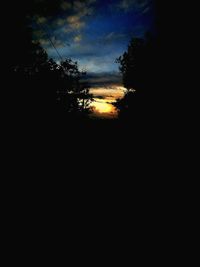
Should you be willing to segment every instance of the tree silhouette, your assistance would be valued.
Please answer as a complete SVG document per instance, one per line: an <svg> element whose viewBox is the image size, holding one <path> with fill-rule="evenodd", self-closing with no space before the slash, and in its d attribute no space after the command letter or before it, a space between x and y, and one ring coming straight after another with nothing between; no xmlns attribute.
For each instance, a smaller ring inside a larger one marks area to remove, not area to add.
<svg viewBox="0 0 200 267"><path fill-rule="evenodd" d="M79 71L77 62L74 62L70 59L66 59L59 63L56 62L52 59L48 59L48 56L45 50L41 47L40 43L33 40L32 18L35 16L46 16L46 17L54 15L59 11L61 1L32 0L20 6L20 2L14 3L14 8L16 4L15 12L10 11L10 25L8 29L9 35L7 48L9 53L7 58L9 75L8 88L17 88L15 91L24 98L23 102L28 110L30 105L34 106L33 99L38 100L42 94L50 92L56 91L56 110L59 111L65 112L71 116L81 116L89 112L90 108L89 107L93 97L89 93L89 86L81 82L81 78L85 74ZM32 97L27 95L31 93Z"/></svg>
<svg viewBox="0 0 200 267"><path fill-rule="evenodd" d="M155 76L155 62L156 44L154 38L149 34L147 34L145 39L137 38L133 38L130 43L126 52L115 61L120 64L119 69L122 74L123 84L127 91L122 99L117 101L115 105L119 110L119 116L131 117L143 111L145 106L149 105L150 97L151 93L153 96L153 87Z"/></svg>
<svg viewBox="0 0 200 267"><path fill-rule="evenodd" d="M53 60L50 61L51 67L57 77L56 76L57 81L56 82L57 86L56 91L56 103L57 107L63 110L68 112L72 115L83 115L87 114L90 110L90 104L92 100L93 102L92 94L89 94L89 85L81 81L82 76L86 74L79 71L77 62L73 62L71 59L67 59L60 64L56 64Z"/></svg>

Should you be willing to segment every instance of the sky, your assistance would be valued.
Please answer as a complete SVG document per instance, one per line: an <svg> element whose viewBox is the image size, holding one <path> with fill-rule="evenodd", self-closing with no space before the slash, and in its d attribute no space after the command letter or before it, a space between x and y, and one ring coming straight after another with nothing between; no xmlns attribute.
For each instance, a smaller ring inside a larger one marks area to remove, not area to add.
<svg viewBox="0 0 200 267"><path fill-rule="evenodd" d="M154 13L153 0L87 0L83 1L79 0L62 0L60 6L60 13L50 17L43 17L39 16L35 17L35 27L34 35L35 39L39 40L41 44L45 49L50 57L57 61L61 60L59 59L58 52L63 59L68 58L78 62L80 69L86 71L92 80L97 80L102 84L102 77L106 78L110 75L113 83L119 83L119 66L115 63L116 59L126 51L128 44L132 37L144 37L145 33L154 31ZM49 37L56 48L56 50L49 41Z"/></svg>

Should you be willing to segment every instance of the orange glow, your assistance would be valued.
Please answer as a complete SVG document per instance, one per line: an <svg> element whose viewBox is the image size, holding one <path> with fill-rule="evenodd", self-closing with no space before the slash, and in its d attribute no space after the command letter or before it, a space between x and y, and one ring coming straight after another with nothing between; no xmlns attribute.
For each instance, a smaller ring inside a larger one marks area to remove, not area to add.
<svg viewBox="0 0 200 267"><path fill-rule="evenodd" d="M90 91L94 96L95 97L99 95L106 97L107 100L113 100L113 101L119 98L122 98L124 94L125 90L125 88L121 86L116 86L118 85L114 86L110 88L99 87L95 88L91 88Z"/></svg>
<svg viewBox="0 0 200 267"><path fill-rule="evenodd" d="M105 87L94 88L90 89L90 91L94 96L94 102L92 102L91 106L93 110L93 112L92 116L102 118L117 118L118 114L118 112L116 108L111 104L114 102L118 99L122 98L124 94L124 88L119 86L114 86L111 88L103 88Z"/></svg>
<svg viewBox="0 0 200 267"><path fill-rule="evenodd" d="M111 114L112 112L113 116L116 112L116 111L115 107L111 104L107 102L105 101L107 100L95 100L95 102L93 102L92 106L94 110L94 112L97 112L105 115L105 113L109 113Z"/></svg>

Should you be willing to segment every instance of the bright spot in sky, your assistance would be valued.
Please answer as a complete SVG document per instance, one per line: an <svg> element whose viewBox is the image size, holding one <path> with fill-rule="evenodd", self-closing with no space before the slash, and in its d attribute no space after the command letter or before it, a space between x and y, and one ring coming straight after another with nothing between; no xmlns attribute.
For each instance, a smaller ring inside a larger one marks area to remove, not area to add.
<svg viewBox="0 0 200 267"><path fill-rule="evenodd" d="M94 88L90 89L90 91L94 96L94 102L92 102L91 106L93 110L92 117L107 118L117 118L118 114L118 112L114 105L112 105L116 100L122 98L125 90L124 87L113 85L112 87L108 88L101 87L97 88Z"/></svg>
<svg viewBox="0 0 200 267"><path fill-rule="evenodd" d="M106 115L111 115L115 116L117 112L114 106L110 103L105 100L103 100L95 99L95 101L92 105L93 109L94 107L94 112L96 113L100 113L101 116L101 114L105 115L108 114Z"/></svg>

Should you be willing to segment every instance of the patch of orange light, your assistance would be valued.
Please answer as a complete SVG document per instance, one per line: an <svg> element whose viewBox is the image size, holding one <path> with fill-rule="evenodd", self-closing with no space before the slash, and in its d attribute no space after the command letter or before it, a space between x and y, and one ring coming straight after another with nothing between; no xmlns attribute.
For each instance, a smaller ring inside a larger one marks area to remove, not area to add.
<svg viewBox="0 0 200 267"><path fill-rule="evenodd" d="M113 105L105 102L95 102L94 101L93 106L96 112L103 113L110 113L115 111L115 109Z"/></svg>
<svg viewBox="0 0 200 267"><path fill-rule="evenodd" d="M123 97L125 90L125 88L120 86L114 86L112 87L108 89L107 89L103 87L94 88L90 89L90 93L91 93L95 96L101 95L102 96L106 97L108 101L109 99L114 100L115 100Z"/></svg>
<svg viewBox="0 0 200 267"><path fill-rule="evenodd" d="M93 110L93 112L92 116L102 118L117 118L118 114L118 112L114 105L111 104L117 101L115 100L122 98L124 94L124 88L120 86L114 86L108 89L108 88L101 87L95 88L90 89L90 92L93 94L94 98L94 102L91 103L91 106Z"/></svg>

